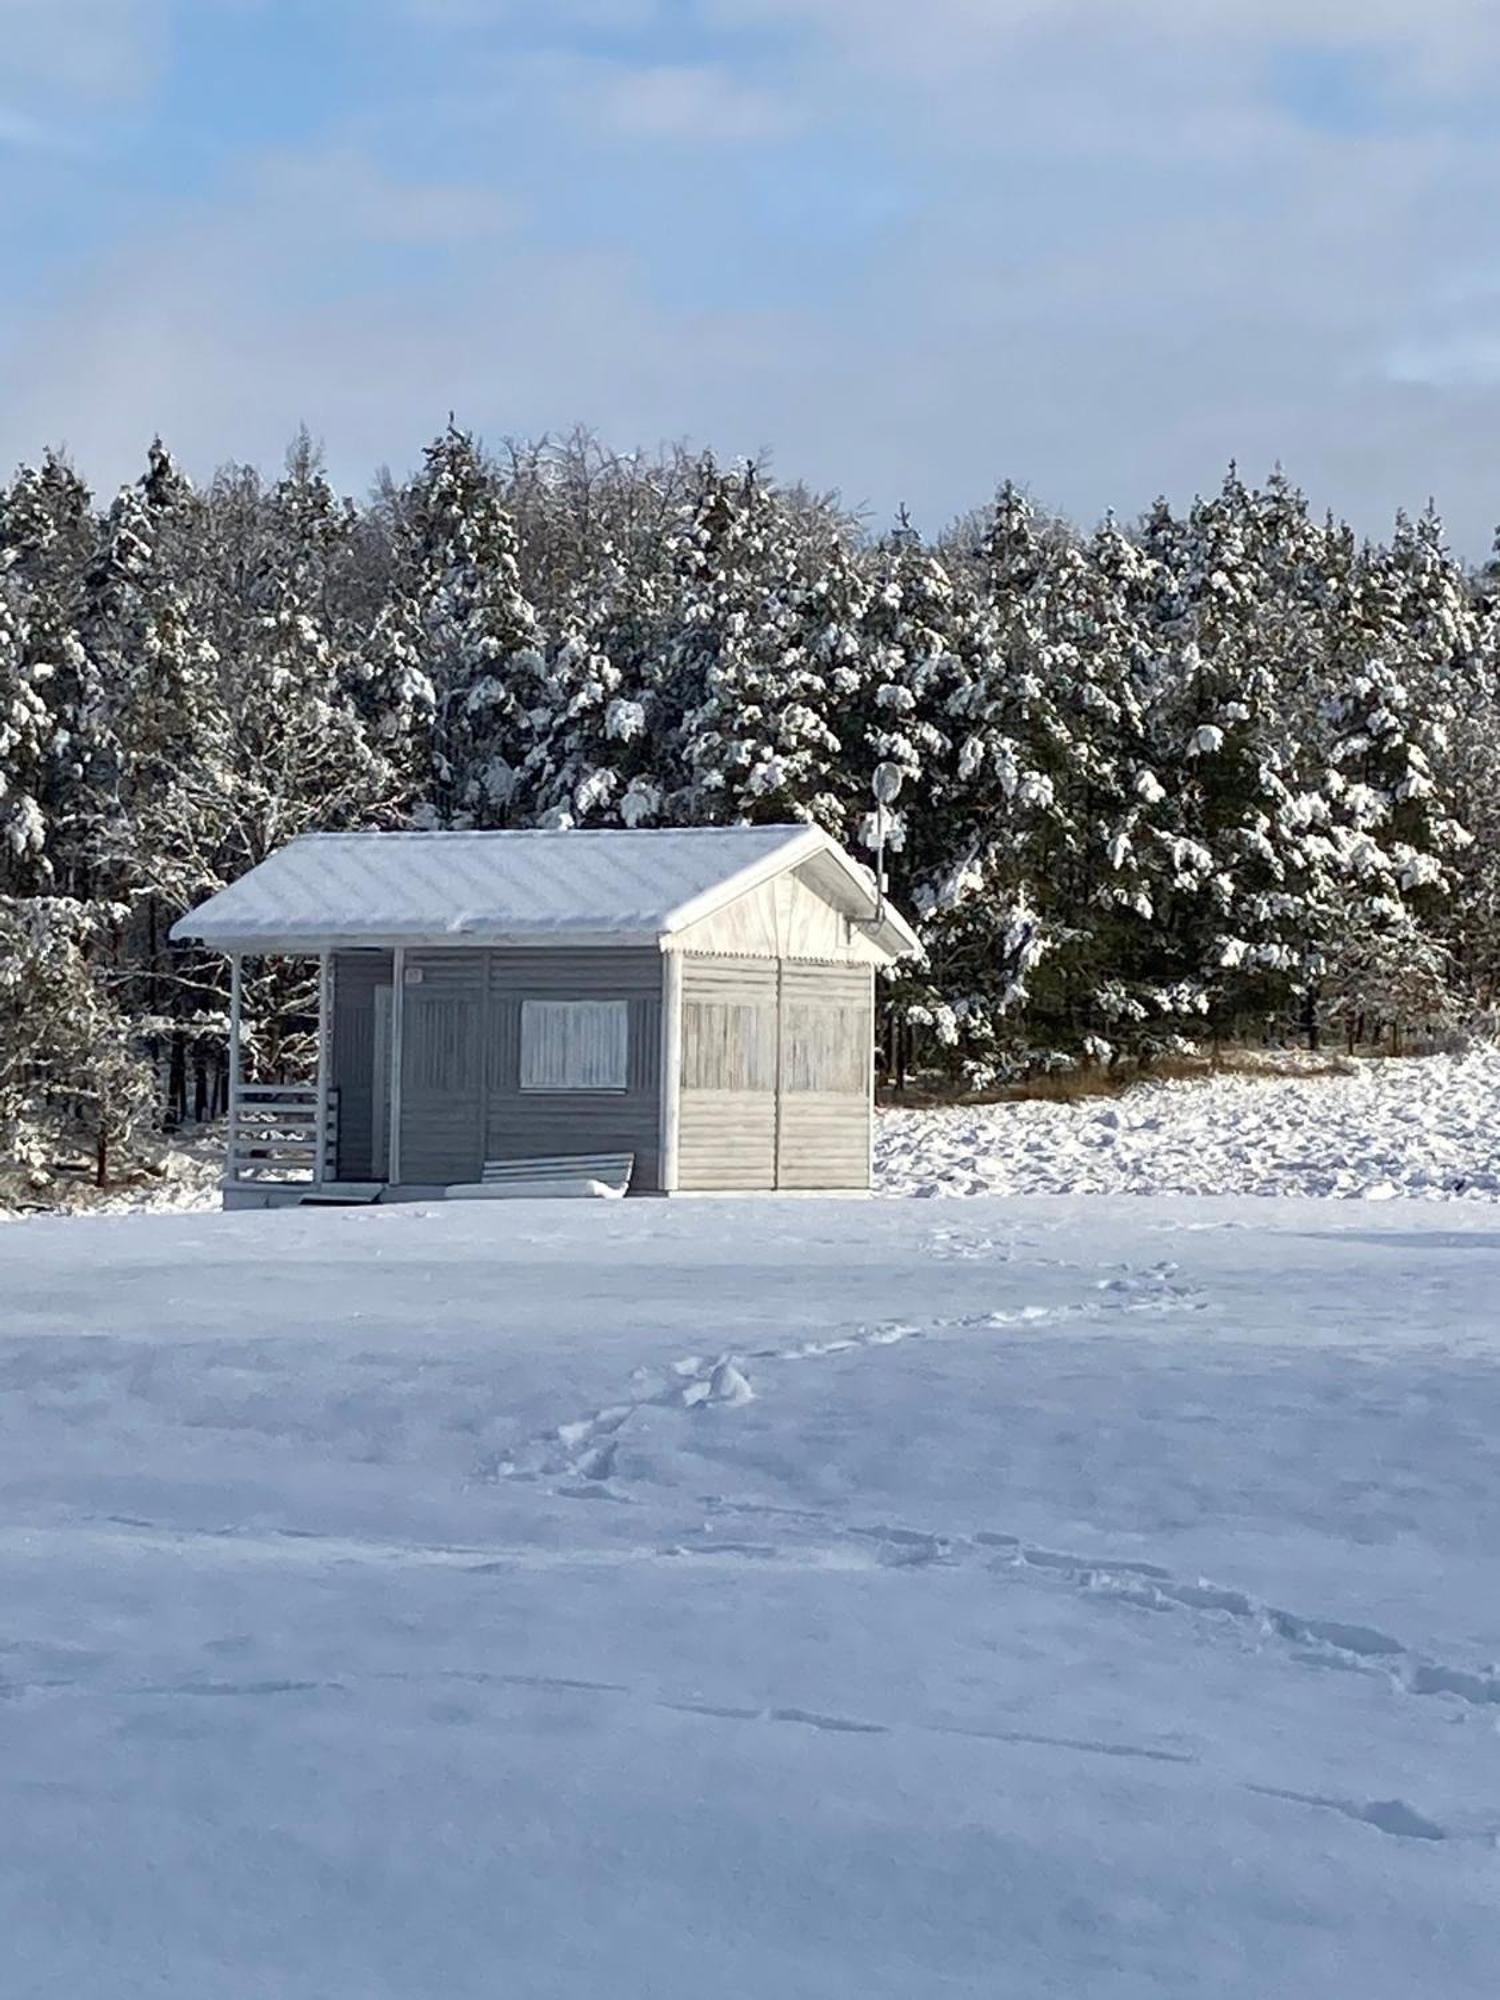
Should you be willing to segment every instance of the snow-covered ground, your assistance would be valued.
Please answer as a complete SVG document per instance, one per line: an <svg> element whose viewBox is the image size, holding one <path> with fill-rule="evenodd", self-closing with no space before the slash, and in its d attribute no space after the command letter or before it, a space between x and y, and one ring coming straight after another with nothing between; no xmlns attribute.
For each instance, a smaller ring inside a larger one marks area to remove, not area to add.
<svg viewBox="0 0 1500 2000"><path fill-rule="evenodd" d="M1464 1055L1358 1063L1339 1074L1236 1075L1136 1087L1116 1098L883 1111L877 1121L876 1186L887 1196L1077 1193L1319 1195L1372 1200L1404 1195L1430 1200L1500 1201L1500 1048L1485 1044ZM100 1194L82 1182L57 1196L57 1207L82 1215L203 1211L219 1207L223 1136L210 1133L164 1150L156 1174ZM0 1187L0 1222L12 1221L43 1204Z"/></svg>
<svg viewBox="0 0 1500 2000"><path fill-rule="evenodd" d="M0 1233L0 1988L9 2000L470 2000L703 2000L927 2000L927 1996L1488 1997L1500 1946L1500 1233L1478 1205L981 1200L948 1209L917 1202L546 1204L23 1222Z"/></svg>
<svg viewBox="0 0 1500 2000"><path fill-rule="evenodd" d="M1500 1049L1487 1044L1462 1056L1362 1062L1340 1075L1236 1076L1139 1086L1116 1098L885 1112L878 1121L877 1174L881 1192L894 1195L1050 1194L1067 1193L1311 1195L1376 1199L1404 1195L1433 1200L1500 1201Z"/></svg>
<svg viewBox="0 0 1500 2000"><path fill-rule="evenodd" d="M132 1180L100 1190L83 1171L66 1180L55 1180L44 1190L29 1189L16 1175L0 1176L0 1224L43 1212L79 1216L188 1212L219 1208L224 1159L223 1133L209 1129L188 1139L164 1142L155 1147L145 1169Z"/></svg>

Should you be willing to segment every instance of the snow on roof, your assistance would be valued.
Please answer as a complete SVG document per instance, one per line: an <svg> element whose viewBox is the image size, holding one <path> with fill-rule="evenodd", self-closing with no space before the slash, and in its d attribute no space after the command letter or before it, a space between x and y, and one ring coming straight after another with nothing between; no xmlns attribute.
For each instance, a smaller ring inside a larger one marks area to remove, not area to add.
<svg viewBox="0 0 1500 2000"><path fill-rule="evenodd" d="M702 829L313 834L296 839L175 924L171 936L231 950L314 950L337 945L411 941L654 942L782 872L818 856L831 856L847 881L849 913L868 916L874 909L873 879L823 832L806 824ZM893 954L904 948L906 928L897 918Z"/></svg>

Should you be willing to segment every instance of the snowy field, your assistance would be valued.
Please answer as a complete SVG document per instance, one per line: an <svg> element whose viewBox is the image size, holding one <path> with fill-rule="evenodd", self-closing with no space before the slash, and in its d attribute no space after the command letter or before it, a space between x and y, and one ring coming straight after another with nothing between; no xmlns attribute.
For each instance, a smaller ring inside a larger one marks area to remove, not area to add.
<svg viewBox="0 0 1500 2000"><path fill-rule="evenodd" d="M1348 1198L1500 1201L1500 1049L1488 1044L1463 1056L1360 1062L1349 1074L1278 1077L1232 1076L1140 1086L1117 1098L886 1112L879 1121L877 1155L880 1190L895 1195L1055 1194L1062 1193L1316 1195Z"/></svg>
<svg viewBox="0 0 1500 2000"><path fill-rule="evenodd" d="M928 1996L1388 1996L1493 1994L1500 1935L1500 1227L1476 1204L981 1200L565 1205L26 1221L0 1232L0 1982L6 2000L494 2000L928 2000Z"/></svg>
<svg viewBox="0 0 1500 2000"><path fill-rule="evenodd" d="M1462 1056L1361 1062L1344 1074L1222 1075L1213 1079L1138 1086L1113 1099L883 1111L877 1121L876 1180L878 1193L899 1197L1093 1193L1310 1195L1379 1200L1401 1195L1430 1200L1500 1201L1500 1048L1485 1044ZM218 1210L223 1138L206 1136L165 1149L157 1177L99 1195L83 1184L57 1200L88 1215ZM0 1223L25 1214L19 1197L0 1190Z"/></svg>

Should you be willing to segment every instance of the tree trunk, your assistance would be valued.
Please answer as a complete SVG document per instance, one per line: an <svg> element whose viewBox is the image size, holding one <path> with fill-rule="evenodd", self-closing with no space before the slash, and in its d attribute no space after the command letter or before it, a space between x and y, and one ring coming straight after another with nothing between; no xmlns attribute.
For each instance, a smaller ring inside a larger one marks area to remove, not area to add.
<svg viewBox="0 0 1500 2000"><path fill-rule="evenodd" d="M1320 1035L1318 1018L1316 989L1309 984L1304 997L1303 1022L1307 1046L1309 1052L1318 1052L1320 1045Z"/></svg>
<svg viewBox="0 0 1500 2000"><path fill-rule="evenodd" d="M169 1062L168 1113L171 1123L178 1124L185 1122L187 1114L187 1060L186 1039L182 1029L178 1027L173 1030Z"/></svg>

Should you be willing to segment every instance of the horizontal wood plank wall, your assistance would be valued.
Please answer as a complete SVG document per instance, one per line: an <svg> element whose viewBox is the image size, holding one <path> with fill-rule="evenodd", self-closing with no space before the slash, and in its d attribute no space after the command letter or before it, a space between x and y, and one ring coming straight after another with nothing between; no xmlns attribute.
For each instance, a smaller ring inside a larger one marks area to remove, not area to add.
<svg viewBox="0 0 1500 2000"><path fill-rule="evenodd" d="M481 1178L485 1121L485 1039L488 986L488 953L467 949L412 949L405 956L400 1155L402 1181L417 1186L472 1184Z"/></svg>
<svg viewBox="0 0 1500 2000"><path fill-rule="evenodd" d="M483 1158L501 1161L548 1155L619 1152L635 1155L631 1192L655 1192L660 1176L660 1071L663 970L661 953L656 948L574 949L565 947L483 952L487 972L485 1112ZM520 1026L522 1002L526 1000L627 1000L630 1009L628 1082L622 1091L523 1091L520 1087Z"/></svg>
<svg viewBox="0 0 1500 2000"><path fill-rule="evenodd" d="M778 1126L777 1186L790 1189L861 1189L870 1184L871 1106L870 1086L874 1030L874 981L872 967L787 962L782 965L781 1038L781 1093Z"/></svg>
<svg viewBox="0 0 1500 2000"><path fill-rule="evenodd" d="M682 1065L678 1144L678 1184L683 1190L768 1189L775 1186L778 968L775 960L687 956L682 963Z"/></svg>
<svg viewBox="0 0 1500 2000"><path fill-rule="evenodd" d="M387 951L353 950L335 953L332 961L333 1021L331 1056L331 1081L338 1094L338 1122L334 1172L344 1181L384 1180L387 1163L372 1159L373 1127L374 997L377 986L391 984L393 955Z"/></svg>

